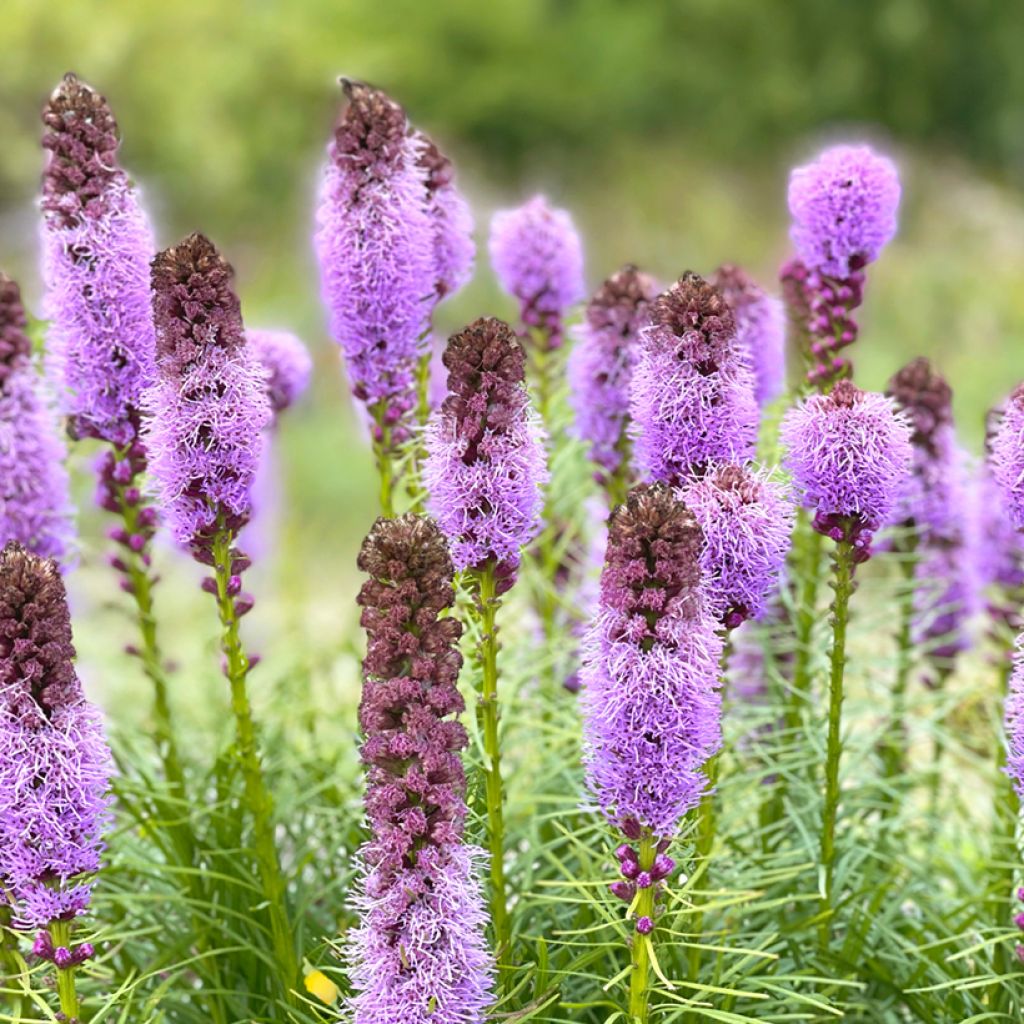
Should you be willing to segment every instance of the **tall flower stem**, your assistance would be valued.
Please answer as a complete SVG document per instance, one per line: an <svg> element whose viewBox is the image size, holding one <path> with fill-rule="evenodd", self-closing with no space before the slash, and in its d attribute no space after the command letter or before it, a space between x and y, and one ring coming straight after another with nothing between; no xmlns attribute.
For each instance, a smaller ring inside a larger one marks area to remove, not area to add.
<svg viewBox="0 0 1024 1024"><path fill-rule="evenodd" d="M637 930L633 936L631 954L629 1017L630 1024L647 1024L649 1017L649 1006L651 959L651 946L653 942L653 931L646 933ZM641 872L650 872L657 854L657 841L649 829L644 829L638 844L638 864ZM655 885L638 890L635 906L635 915L638 922L645 919L652 923L655 915Z"/></svg>
<svg viewBox="0 0 1024 1024"><path fill-rule="evenodd" d="M75 974L76 966L66 968L56 967L58 996L61 1012L68 1023L79 1021L80 1005L75 986ZM51 923L49 929L50 935L54 948L71 949L71 925L69 921L58 920Z"/></svg>
<svg viewBox="0 0 1024 1024"><path fill-rule="evenodd" d="M507 903L507 888L504 866L504 789L502 776L499 734L498 681L497 656L499 645L497 636L496 613L501 601L497 596L494 563L490 561L485 567L474 572L478 590L477 611L479 615L480 633L479 657L482 669L478 709L478 717L483 737L486 760L485 769L485 786L491 883L491 914L495 936L495 947L499 965L508 965L510 959L511 927Z"/></svg>
<svg viewBox="0 0 1024 1024"><path fill-rule="evenodd" d="M239 636L239 621L233 594L233 532L221 527L215 538L212 551L214 563L217 603L222 629L222 649L226 662L225 671L230 685L232 710L235 718L237 750L243 776L246 802L253 817L253 844L269 915L275 957L287 982L286 997L293 1002L292 988L298 980L298 964L286 904L286 886L275 843L272 799L264 778L258 748L256 732L247 690L247 676L250 666Z"/></svg>
<svg viewBox="0 0 1024 1024"><path fill-rule="evenodd" d="M386 422L383 402L372 407L373 418L380 436L374 438L373 446L379 482L379 502L382 516L393 519L395 513L393 494L395 482L395 471L393 463L392 440L392 426Z"/></svg>
<svg viewBox="0 0 1024 1024"><path fill-rule="evenodd" d="M912 550L900 560L902 587L899 596L899 628L897 636L897 650L896 673L892 689L891 717L883 744L883 765L885 778L890 783L901 776L904 770L906 695L914 659L914 649L912 635L912 625L914 613L914 574L915 560ZM889 810L893 810L894 804L890 798Z"/></svg>
<svg viewBox="0 0 1024 1024"><path fill-rule="evenodd" d="M802 536L797 582L799 603L795 615L796 639L793 680L786 716L786 725L791 731L799 728L803 711L810 697L812 644L820 577L822 535L811 528L806 511L800 511L797 522L797 530Z"/></svg>
<svg viewBox="0 0 1024 1024"><path fill-rule="evenodd" d="M846 655L846 640L850 599L853 589L854 547L848 540L837 541L833 557L834 580L832 584L835 596L832 607L833 641L830 660L830 680L825 775L825 793L820 848L823 874L823 890L820 903L822 919L819 925L819 938L822 949L827 948L831 935L835 854L835 834L840 793L839 773L841 749L841 723Z"/></svg>
<svg viewBox="0 0 1024 1024"><path fill-rule="evenodd" d="M695 868L702 871L701 880L701 888L708 890L710 875L710 858L717 833L717 808L714 790L720 774L720 754L715 754L708 761L705 767L705 773L708 779L708 792L703 796L697 812L698 822L695 846ZM701 962L701 950L699 946L703 929L704 914L703 909L696 909L693 914L693 944L689 950L689 969L691 982L698 982ZM723 664L727 661L723 655Z"/></svg>
<svg viewBox="0 0 1024 1024"><path fill-rule="evenodd" d="M431 412L430 395L431 366L433 353L429 347L418 358L416 370L416 434L411 447L411 452L407 491L412 501L410 511L417 514L422 514L426 493L422 478L422 466L426 456L423 434Z"/></svg>

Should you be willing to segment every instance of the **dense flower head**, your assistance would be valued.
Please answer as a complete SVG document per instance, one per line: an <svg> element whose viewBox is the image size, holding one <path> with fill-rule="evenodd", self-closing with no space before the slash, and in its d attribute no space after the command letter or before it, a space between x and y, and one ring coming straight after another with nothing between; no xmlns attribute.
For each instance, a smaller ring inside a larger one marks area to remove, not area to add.
<svg viewBox="0 0 1024 1024"><path fill-rule="evenodd" d="M1007 756L1006 771L1013 781L1019 797L1024 800L1024 649L1021 638L1018 639L1004 712L1004 720L1007 748Z"/></svg>
<svg viewBox="0 0 1024 1024"><path fill-rule="evenodd" d="M759 420L753 372L738 345L735 315L720 291L690 271L651 304L649 325L640 330L641 345L632 380L630 398L631 429L638 469L650 479L679 485L700 474L712 463L745 463L754 456Z"/></svg>
<svg viewBox="0 0 1024 1024"><path fill-rule="evenodd" d="M42 268L46 289L44 307L48 321L48 362L72 436L97 437L119 446L128 445L138 434L141 394L153 379L154 339L150 295L149 264L155 248L152 231L137 194L117 159L118 137L116 124L105 98L70 74L52 95L44 111L44 146L49 152L42 185Z"/></svg>
<svg viewBox="0 0 1024 1024"><path fill-rule="evenodd" d="M308 351L299 338L291 332L279 330L251 329L246 332L247 339L266 375L266 388L272 411L275 418L301 397L308 387L312 371L312 360Z"/></svg>
<svg viewBox="0 0 1024 1024"><path fill-rule="evenodd" d="M836 538L854 541L865 558L872 534L888 521L912 465L911 428L904 414L897 412L891 399L879 394L861 391L848 380L840 380L827 395L813 395L785 414L780 435L786 451L785 462L805 506L815 513L815 528Z"/></svg>
<svg viewBox="0 0 1024 1024"><path fill-rule="evenodd" d="M37 555L63 559L69 554L73 535L68 476L64 465L65 449L44 398L40 380L31 359L31 344L26 332L27 323L18 284L0 273L0 544L15 540Z"/></svg>
<svg viewBox="0 0 1024 1024"><path fill-rule="evenodd" d="M607 278L588 303L567 368L571 403L575 413L577 434L589 444L591 458L599 468L599 480L619 470L626 458L630 382L637 353L640 328L647 323L648 307L659 291L655 280L630 263Z"/></svg>
<svg viewBox="0 0 1024 1024"><path fill-rule="evenodd" d="M502 288L520 301L523 324L546 331L548 346L553 349L561 345L564 314L569 307L583 298L584 292L582 243L569 213L551 206L543 195L537 195L518 208L496 212L492 219L489 246L491 262Z"/></svg>
<svg viewBox="0 0 1024 1024"><path fill-rule="evenodd" d="M1006 402L1001 420L991 443L990 463L994 479L1001 490L1011 520L1018 529L1024 529L1024 384L1020 384Z"/></svg>
<svg viewBox="0 0 1024 1024"><path fill-rule="evenodd" d="M710 281L721 293L732 308L736 320L738 345L752 366L755 378L755 396L759 405L763 406L781 395L785 388L786 365L785 360L786 331L784 310L781 301L767 293L740 267L728 263L719 267Z"/></svg>
<svg viewBox="0 0 1024 1024"><path fill-rule="evenodd" d="M683 489L680 496L701 526L704 541L701 556L710 608L717 620L731 630L747 619L760 616L766 609L768 599L775 590L788 553L793 520L793 507L781 487L748 468L728 464L710 468L706 474Z"/></svg>
<svg viewBox="0 0 1024 1024"><path fill-rule="evenodd" d="M202 558L218 528L236 532L250 515L250 493L261 451L261 433L271 418L265 374L246 340L238 299L232 288L232 269L206 237L195 234L155 257L152 270L157 346L157 381L146 397L150 417L146 422L145 440L158 496L176 538Z"/></svg>
<svg viewBox="0 0 1024 1024"><path fill-rule="evenodd" d="M404 110L382 91L359 82L342 80L347 103L333 134L321 180L315 241L320 270L323 299L329 314L331 333L343 351L353 394L402 439L404 423L415 402L415 364L436 297L439 274L435 244L435 227L427 207L427 169L422 165L423 139L411 134Z"/></svg>
<svg viewBox="0 0 1024 1024"><path fill-rule="evenodd" d="M801 260L809 268L834 277L844 277L874 261L896 232L900 185L897 169L893 162L868 146L839 145L827 149L813 162L794 169L790 176L788 201L792 218L791 237Z"/></svg>
<svg viewBox="0 0 1024 1024"><path fill-rule="evenodd" d="M72 663L74 650L64 586L55 562L37 557L16 544L8 544L0 555L0 875L12 896L18 923L24 927L41 926L82 913L88 904L91 885L85 876L98 870L103 828L107 824L111 762L98 716L85 699Z"/></svg>
<svg viewBox="0 0 1024 1024"><path fill-rule="evenodd" d="M424 480L428 493L428 507L449 540L456 569L479 567L492 560L509 584L519 563L521 549L537 535L547 474L540 426L531 411L524 380L525 358L521 344L508 324L493 318L480 318L451 338L443 360L448 372L448 396L431 418L426 432L427 459L424 466Z"/></svg>

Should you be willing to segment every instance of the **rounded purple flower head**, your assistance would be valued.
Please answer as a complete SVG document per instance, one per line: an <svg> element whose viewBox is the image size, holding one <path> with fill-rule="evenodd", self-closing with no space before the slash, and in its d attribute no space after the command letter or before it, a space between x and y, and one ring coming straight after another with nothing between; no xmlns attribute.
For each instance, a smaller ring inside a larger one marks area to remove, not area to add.
<svg viewBox="0 0 1024 1024"><path fill-rule="evenodd" d="M541 429L530 407L524 380L526 356L518 339L508 324L493 318L480 318L451 338L443 358L448 372L448 396L429 421L426 436L427 458L423 469L429 509L449 541L457 571L494 562L509 587L519 564L521 549L538 534L547 474Z"/></svg>
<svg viewBox="0 0 1024 1024"><path fill-rule="evenodd" d="M250 329L246 333L248 343L266 374L266 388L274 419L298 400L308 387L312 371L312 362L309 352L297 336L287 331L261 329Z"/></svg>
<svg viewBox="0 0 1024 1024"><path fill-rule="evenodd" d="M569 307L583 298L585 287L583 277L583 254L581 241L568 211L551 207L544 196L537 195L518 208L496 212L492 219L489 246L491 262L502 288L520 301L523 324L546 331L548 348L557 348L561 345L564 315Z"/></svg>
<svg viewBox="0 0 1024 1024"><path fill-rule="evenodd" d="M799 257L806 267L829 276L842 278L874 261L896 232L900 185L897 169L893 162L868 146L839 145L827 149L812 163L796 168L791 173L788 198L792 217L791 236Z"/></svg>
<svg viewBox="0 0 1024 1024"><path fill-rule="evenodd" d="M8 544L0 554L0 877L12 897L16 922L23 927L40 927L81 914L88 906L91 888L89 876L99 869L103 830L108 822L109 782L112 767L98 715L85 699L73 666L74 650L64 586L55 562L37 557L16 544Z"/></svg>
<svg viewBox="0 0 1024 1024"><path fill-rule="evenodd" d="M735 313L720 291L694 272L688 272L651 304L649 325L641 329L640 353L632 377L630 410L637 468L651 480L680 485L702 473L712 463L745 463L754 456L759 420L752 370L739 349Z"/></svg>
<svg viewBox="0 0 1024 1024"><path fill-rule="evenodd" d="M731 465L712 467L704 476L688 485L680 495L701 526L704 540L701 557L710 609L718 621L727 629L733 629L749 618L759 617L766 609L768 599L775 590L787 556L794 516L792 506L779 486L747 468Z"/></svg>
<svg viewBox="0 0 1024 1024"><path fill-rule="evenodd" d="M599 467L597 477L602 482L619 470L628 457L629 389L639 343L639 331L647 322L649 306L659 291L653 278L630 264L608 277L590 300L567 366L571 402L575 413L577 434L589 444L591 460Z"/></svg>
<svg viewBox="0 0 1024 1024"><path fill-rule="evenodd" d="M784 462L806 507L814 512L814 529L838 539L854 542L862 558L868 557L871 535L889 520L912 465L911 428L904 414L896 412L893 401L880 394L861 391L849 380L838 381L828 395L814 395L789 411L782 422L780 437L787 451Z"/></svg>
<svg viewBox="0 0 1024 1024"><path fill-rule="evenodd" d="M52 94L42 114L46 130L42 144L49 152L42 183L43 241L43 274L46 285L45 312L49 322L49 362L73 436L98 437L118 446L130 445L139 431L141 395L154 376L154 335L150 297L149 263L155 250L151 229L133 186L118 161L119 132L107 100L69 73Z"/></svg>
<svg viewBox="0 0 1024 1024"><path fill-rule="evenodd" d="M1020 384L1006 402L1001 421L992 440L990 462L993 476L1003 495L1011 521L1019 529L1024 529L1024 384Z"/></svg>
<svg viewBox="0 0 1024 1024"><path fill-rule="evenodd" d="M233 270L207 238L195 233L177 245L159 254L153 261L152 276L157 343L157 381L145 398L150 416L146 422L145 441L150 457L150 467L160 502L178 542L189 545L198 559L207 560L214 536L222 529L234 533L250 518L250 494L261 451L261 433L272 417L264 372L246 340L239 303L232 286Z"/></svg>

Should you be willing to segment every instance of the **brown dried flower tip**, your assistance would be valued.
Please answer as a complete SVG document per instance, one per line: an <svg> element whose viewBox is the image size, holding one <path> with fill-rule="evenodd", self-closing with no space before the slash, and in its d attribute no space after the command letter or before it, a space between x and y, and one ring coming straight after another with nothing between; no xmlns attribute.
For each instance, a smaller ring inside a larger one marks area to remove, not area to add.
<svg viewBox="0 0 1024 1024"><path fill-rule="evenodd" d="M651 322L666 328L685 342L684 354L704 370L713 372L735 341L737 328L733 310L721 292L698 274L688 270L675 284L656 298L651 307Z"/></svg>
<svg viewBox="0 0 1024 1024"><path fill-rule="evenodd" d="M0 391L4 386L6 381L12 374L28 364L31 354L31 342L26 332L27 321L18 283L0 272Z"/></svg>
<svg viewBox="0 0 1024 1024"><path fill-rule="evenodd" d="M952 424L952 390L944 377L938 373L926 357L917 357L891 377L886 393L896 401L897 405L907 413L913 426L912 444L934 452L937 433L940 427Z"/></svg>
<svg viewBox="0 0 1024 1024"><path fill-rule="evenodd" d="M373 164L378 161L391 161L397 157L408 135L409 128L405 112L402 107L382 91L364 82L344 78L340 80L347 102L334 131L335 154L353 163Z"/></svg>
<svg viewBox="0 0 1024 1024"><path fill-rule="evenodd" d="M589 324L596 332L614 330L626 335L633 333L639 322L645 318L648 307L658 294L657 284L653 277L642 272L634 264L627 264L606 279L594 294L586 308L586 317Z"/></svg>

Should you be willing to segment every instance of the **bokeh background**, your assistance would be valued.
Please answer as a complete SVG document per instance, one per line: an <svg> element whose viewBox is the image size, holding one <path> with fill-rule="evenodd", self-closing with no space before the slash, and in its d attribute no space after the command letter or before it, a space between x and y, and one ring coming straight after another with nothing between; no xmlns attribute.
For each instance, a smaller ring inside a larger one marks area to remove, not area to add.
<svg viewBox="0 0 1024 1024"><path fill-rule="evenodd" d="M176 0L99 0L92 2L4 0L0 12L0 264L20 279L38 309L35 194L41 165L39 109L64 71L73 69L109 97L122 126L124 164L142 185L164 246L197 228L214 238L234 263L248 324L291 327L306 339L318 364L313 393L283 424L284 532L278 560L278 613L307 635L341 627L338 616L351 616L354 552L374 513L373 469L355 424L333 344L326 335L310 245L315 176L339 102L339 72L386 87L451 154L476 210L481 244L491 211L541 189L573 212L585 241L590 286L627 259L670 279L688 267L708 272L723 259L743 263L768 285L787 250L785 193L788 168L835 138L869 138L896 155L905 181L900 235L872 270L855 361L860 383L877 388L909 357L925 352L952 378L963 439L979 451L985 414L1024 374L1024 4L1010 0L488 0L381 0L369 4L346 0ZM453 328L483 312L514 316L512 304L498 293L483 257L473 284L440 311L440 327ZM196 608L183 598L165 613L189 622ZM94 535L83 547L85 569L101 559ZM106 642L100 635L79 636L87 651Z"/></svg>

